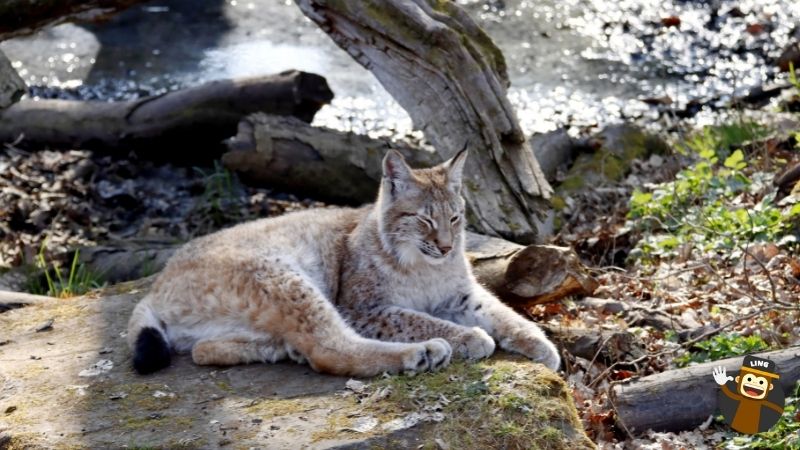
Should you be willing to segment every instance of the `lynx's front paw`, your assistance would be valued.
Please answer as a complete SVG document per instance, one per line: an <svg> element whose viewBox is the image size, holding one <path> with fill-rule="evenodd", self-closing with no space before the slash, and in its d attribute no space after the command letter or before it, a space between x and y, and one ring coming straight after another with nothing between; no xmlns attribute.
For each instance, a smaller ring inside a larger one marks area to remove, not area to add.
<svg viewBox="0 0 800 450"><path fill-rule="evenodd" d="M448 365L450 361L452 352L450 344L442 338L435 338L430 340L422 342L418 344L414 344L412 349L408 351L403 360L405 372L413 372L434 371L442 368Z"/></svg>
<svg viewBox="0 0 800 450"><path fill-rule="evenodd" d="M543 335L538 335L536 334L513 338L508 338L501 342L501 347L511 351L523 354L534 361L542 364L554 371L559 369L561 363L561 359L558 351L554 344Z"/></svg>
<svg viewBox="0 0 800 450"><path fill-rule="evenodd" d="M451 340L454 352L460 357L469 360L476 360L485 358L491 356L495 349L495 341L484 330L478 327L473 327Z"/></svg>

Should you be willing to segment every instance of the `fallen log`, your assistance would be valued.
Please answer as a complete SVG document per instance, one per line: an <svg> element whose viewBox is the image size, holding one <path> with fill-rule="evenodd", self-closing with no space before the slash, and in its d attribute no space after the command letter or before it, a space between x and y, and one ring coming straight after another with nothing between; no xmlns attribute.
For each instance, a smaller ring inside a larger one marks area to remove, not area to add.
<svg viewBox="0 0 800 450"><path fill-rule="evenodd" d="M700 424L716 411L718 387L712 376L712 370L719 365L725 367L729 373L740 370L742 362L742 356L699 364L686 368L671 370L641 378L626 380L613 385L610 393L610 397L616 413L616 420L624 428L635 434L651 429L658 431L678 431L692 428ZM800 377L800 347L793 347L786 349L756 354L757 356L774 360L781 375L779 381L785 392L790 392Z"/></svg>
<svg viewBox="0 0 800 450"><path fill-rule="evenodd" d="M99 19L138 3L143 3L149 0L5 0L0 3L0 41L19 36L30 34L41 28L69 21L83 21Z"/></svg>
<svg viewBox="0 0 800 450"><path fill-rule="evenodd" d="M536 245L524 246L496 238L470 233L467 238L467 254L473 266L476 277L506 302L516 307L523 309L538 304L556 301L568 296L577 295L591 295L599 285L588 273L576 254L571 248L548 245Z"/></svg>
<svg viewBox="0 0 800 450"><path fill-rule="evenodd" d="M31 148L77 148L106 151L136 150L151 156L193 160L199 156L218 156L224 148L222 141L232 135L241 119L254 112L263 111L278 115L291 115L310 122L321 106L329 102L333 96L324 78L318 75L297 71L288 71L276 75L235 80L214 81L198 86L132 101L114 102L58 100L21 101L0 112L0 142L16 141L21 136L25 137L16 145Z"/></svg>
<svg viewBox="0 0 800 450"><path fill-rule="evenodd" d="M411 166L426 167L442 162L436 154L384 139L373 139L366 136L318 127L313 127L293 117L282 117L263 114L254 114L241 121L236 136L227 141L230 151L221 157L225 167L238 173L245 182L276 187L282 190L337 203L360 204L374 200L382 174L382 158L388 150L394 149L402 153Z"/></svg>

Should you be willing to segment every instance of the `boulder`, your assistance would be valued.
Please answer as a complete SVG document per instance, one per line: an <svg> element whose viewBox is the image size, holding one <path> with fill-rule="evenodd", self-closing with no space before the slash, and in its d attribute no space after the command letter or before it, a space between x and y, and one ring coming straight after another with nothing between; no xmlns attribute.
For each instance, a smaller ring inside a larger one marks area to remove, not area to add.
<svg viewBox="0 0 800 450"><path fill-rule="evenodd" d="M539 134L535 134L530 137L530 145L544 174L548 180L553 180L559 167L566 164L571 161L576 151L576 144L566 131L565 127L551 132Z"/></svg>
<svg viewBox="0 0 800 450"><path fill-rule="evenodd" d="M583 190L588 187L597 187L609 183L621 181L630 171L631 162L635 159L647 158L650 154L665 154L668 150L668 144L658 136L650 133L635 125L623 123L609 126L588 140L587 146L595 151L581 153L576 158L563 181L556 188L556 195L553 200L554 206L560 209L563 205L563 199L571 193Z"/></svg>

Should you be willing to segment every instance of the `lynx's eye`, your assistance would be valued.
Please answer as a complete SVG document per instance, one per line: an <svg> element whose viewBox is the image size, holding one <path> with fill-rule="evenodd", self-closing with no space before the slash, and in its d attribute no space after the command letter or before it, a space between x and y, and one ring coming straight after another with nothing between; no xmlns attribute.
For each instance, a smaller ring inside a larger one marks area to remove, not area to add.
<svg viewBox="0 0 800 450"><path fill-rule="evenodd" d="M420 215L416 215L416 218L421 222L431 229L435 228L433 221L429 218L425 216Z"/></svg>
<svg viewBox="0 0 800 450"><path fill-rule="evenodd" d="M460 220L460 216L458 213L450 218L450 222L451 224L455 224Z"/></svg>

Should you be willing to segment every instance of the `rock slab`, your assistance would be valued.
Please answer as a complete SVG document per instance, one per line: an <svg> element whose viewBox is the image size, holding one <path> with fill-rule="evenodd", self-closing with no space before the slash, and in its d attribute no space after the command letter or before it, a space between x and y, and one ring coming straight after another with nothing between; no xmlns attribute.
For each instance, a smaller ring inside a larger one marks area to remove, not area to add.
<svg viewBox="0 0 800 450"><path fill-rule="evenodd" d="M147 282L131 282L84 297L28 306L0 314L0 432L13 448L118 448L131 447L184 448L351 448L436 446L436 438L470 446L457 431L464 420L490 423L491 417L474 416L487 405L513 405L508 415L520 421L520 429L535 431L516 437L526 444L536 444L538 439L548 439L547 448L594 448L582 430L569 392L561 378L540 365L504 355L479 364L458 363L438 374L384 377L359 382L315 373L306 365L284 363L212 368L196 366L185 356L177 356L170 368L149 376L139 376L130 369L130 354L125 342L125 330L131 309L147 290ZM476 444L497 436L497 429L475 429ZM38 333L43 322L51 325Z"/></svg>

